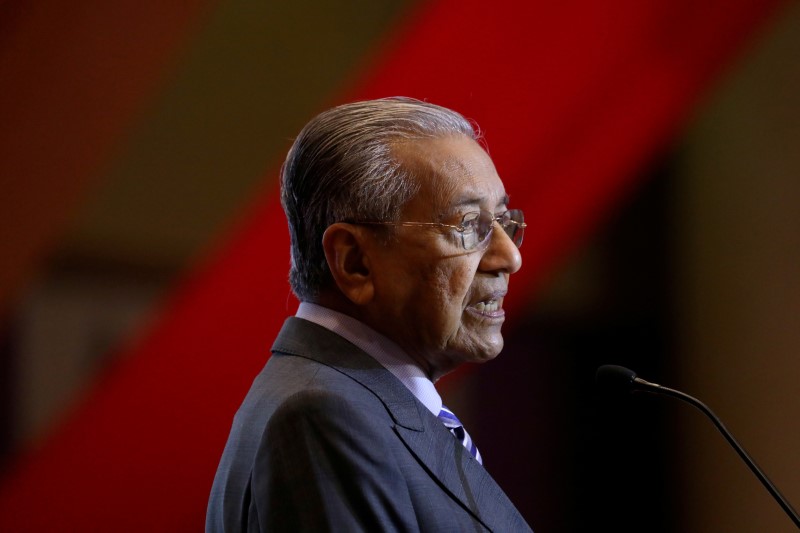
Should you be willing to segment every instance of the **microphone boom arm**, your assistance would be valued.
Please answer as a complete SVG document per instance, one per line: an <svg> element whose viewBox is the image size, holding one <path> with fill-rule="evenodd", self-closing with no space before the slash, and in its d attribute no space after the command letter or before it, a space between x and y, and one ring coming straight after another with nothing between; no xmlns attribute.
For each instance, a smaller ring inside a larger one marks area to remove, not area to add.
<svg viewBox="0 0 800 533"><path fill-rule="evenodd" d="M719 431L777 502L800 530L800 517L790 504L757 465L751 457L737 441L711 409L697 398L677 390L644 380L635 376L632 381L632 392L640 391L655 394L661 394L679 399L692 405L706 415L714 424Z"/></svg>

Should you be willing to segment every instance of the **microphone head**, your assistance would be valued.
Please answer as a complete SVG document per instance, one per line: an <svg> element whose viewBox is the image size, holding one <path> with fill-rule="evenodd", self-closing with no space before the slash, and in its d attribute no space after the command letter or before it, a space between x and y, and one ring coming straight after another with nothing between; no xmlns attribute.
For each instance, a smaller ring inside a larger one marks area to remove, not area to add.
<svg viewBox="0 0 800 533"><path fill-rule="evenodd" d="M596 373L596 383L600 389L607 392L618 393L631 392L635 387L634 379L637 377L635 372L627 368L616 365L604 365L599 367Z"/></svg>

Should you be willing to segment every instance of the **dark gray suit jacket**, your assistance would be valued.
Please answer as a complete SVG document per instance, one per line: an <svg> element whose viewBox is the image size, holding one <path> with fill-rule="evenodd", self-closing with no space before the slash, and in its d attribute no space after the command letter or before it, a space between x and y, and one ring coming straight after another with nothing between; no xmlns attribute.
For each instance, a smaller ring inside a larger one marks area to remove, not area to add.
<svg viewBox="0 0 800 533"><path fill-rule="evenodd" d="M237 414L212 487L207 514L207 531L410 531L451 532L491 531L502 532L531 531L528 525L493 479L440 422L391 373L345 339L316 324L294 317L287 319L273 347L273 355L255 381Z"/></svg>

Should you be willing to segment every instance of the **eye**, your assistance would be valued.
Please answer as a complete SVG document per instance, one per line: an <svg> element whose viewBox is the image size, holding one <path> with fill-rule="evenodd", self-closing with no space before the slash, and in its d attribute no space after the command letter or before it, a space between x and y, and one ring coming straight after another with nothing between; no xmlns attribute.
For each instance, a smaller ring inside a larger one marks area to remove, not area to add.
<svg viewBox="0 0 800 533"><path fill-rule="evenodd" d="M475 212L466 214L462 220L461 225L463 234L471 234L477 231L479 227L480 219L480 212Z"/></svg>
<svg viewBox="0 0 800 533"><path fill-rule="evenodd" d="M512 222L512 217L510 211L506 211L495 215L495 218L500 224L503 228L507 228Z"/></svg>

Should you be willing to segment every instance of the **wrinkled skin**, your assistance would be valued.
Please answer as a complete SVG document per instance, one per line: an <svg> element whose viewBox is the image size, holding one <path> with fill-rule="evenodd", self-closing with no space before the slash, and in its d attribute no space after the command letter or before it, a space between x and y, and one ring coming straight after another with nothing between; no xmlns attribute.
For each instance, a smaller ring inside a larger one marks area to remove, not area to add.
<svg viewBox="0 0 800 533"><path fill-rule="evenodd" d="M506 315L501 305L508 288L509 276L522 266L519 251L506 234L496 224L490 237L477 248L469 251L462 249L460 233L452 229L439 227L395 227L393 237L371 250L369 268L374 282L374 297L361 319L400 345L435 380L465 362L484 362L497 356L503 347L501 327ZM504 186L488 154L473 140L460 136L410 141L396 147L396 155L414 170L420 185L420 191L404 208L400 221L435 222L457 225L466 213L482 209L498 214L506 210L508 200Z"/></svg>

